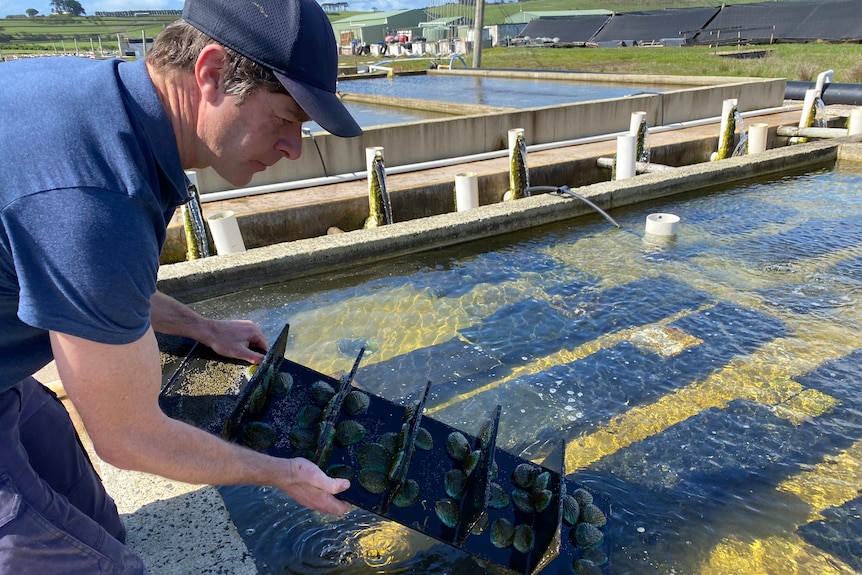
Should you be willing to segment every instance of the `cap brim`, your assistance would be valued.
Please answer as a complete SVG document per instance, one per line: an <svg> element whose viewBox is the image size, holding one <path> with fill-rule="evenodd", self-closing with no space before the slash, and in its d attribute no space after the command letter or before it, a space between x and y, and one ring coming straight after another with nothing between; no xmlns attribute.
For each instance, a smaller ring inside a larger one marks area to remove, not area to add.
<svg viewBox="0 0 862 575"><path fill-rule="evenodd" d="M279 80L308 116L326 130L334 135L342 137L355 137L363 133L360 127L335 93L292 80L280 73L273 71Z"/></svg>

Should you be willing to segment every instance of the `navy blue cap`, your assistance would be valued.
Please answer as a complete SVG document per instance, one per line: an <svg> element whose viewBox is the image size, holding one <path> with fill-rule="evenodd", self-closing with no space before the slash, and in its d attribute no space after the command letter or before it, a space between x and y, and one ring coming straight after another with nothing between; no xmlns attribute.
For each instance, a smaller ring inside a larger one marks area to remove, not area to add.
<svg viewBox="0 0 862 575"><path fill-rule="evenodd" d="M283 85L300 106L313 120L330 133L344 137L358 136L363 132L336 94L338 59L334 33L328 18L316 0L186 0L183 11L183 19L205 34L223 45L272 70Z"/></svg>

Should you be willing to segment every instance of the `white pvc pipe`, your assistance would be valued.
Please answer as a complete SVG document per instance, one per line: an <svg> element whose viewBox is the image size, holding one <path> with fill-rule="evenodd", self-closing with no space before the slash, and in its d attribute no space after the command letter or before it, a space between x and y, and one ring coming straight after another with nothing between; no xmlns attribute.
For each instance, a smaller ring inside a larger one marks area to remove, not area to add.
<svg viewBox="0 0 862 575"><path fill-rule="evenodd" d="M455 195L456 211L464 211L475 208L479 206L478 179L476 172L463 172L455 175Z"/></svg>
<svg viewBox="0 0 862 575"><path fill-rule="evenodd" d="M246 250L242 236L240 231L235 213L231 211L222 211L208 217L208 221L215 245L217 253L221 255L232 253L243 252Z"/></svg>
<svg viewBox="0 0 862 575"><path fill-rule="evenodd" d="M821 95L818 89L808 89L805 94L800 119L798 125L799 128L811 127L812 109L815 105L816 99Z"/></svg>
<svg viewBox="0 0 862 575"><path fill-rule="evenodd" d="M374 147L365 147L366 171L366 176L370 180L371 171L372 171L373 162L376 156L377 152L380 152L381 156L383 156L384 148L379 146Z"/></svg>
<svg viewBox="0 0 862 575"><path fill-rule="evenodd" d="M815 86L815 90L817 91L818 97L822 95L825 85L831 83L834 77L834 70L828 70L823 72L818 75Z"/></svg>
<svg viewBox="0 0 862 575"><path fill-rule="evenodd" d="M629 133L635 135L637 135L640 129L640 127L646 116L646 111L636 111L631 114Z"/></svg>
<svg viewBox="0 0 862 575"><path fill-rule="evenodd" d="M616 180L621 180L630 178L636 176L636 147L637 139L635 135L629 134L626 134L617 136L617 147Z"/></svg>
<svg viewBox="0 0 862 575"><path fill-rule="evenodd" d="M515 128L513 129L509 129L507 133L508 138L508 142L509 160L511 164L515 144L519 135L523 137L526 131L522 128ZM526 156L524 159L526 165Z"/></svg>
<svg viewBox="0 0 862 575"><path fill-rule="evenodd" d="M750 126L748 132L748 149L747 154L754 154L764 152L767 148L767 143L769 124L765 123L755 123Z"/></svg>
<svg viewBox="0 0 862 575"><path fill-rule="evenodd" d="M848 126L848 135L857 135L862 134L862 107L855 107L851 110L850 114Z"/></svg>
<svg viewBox="0 0 862 575"><path fill-rule="evenodd" d="M367 177L367 171L349 172L336 175L262 185L201 194L201 202L206 203L250 196L360 180ZM494 151L390 167L385 168L387 175L392 175L493 159L508 156L509 150ZM614 132L605 134L531 145L527 145L528 153L613 140L622 133ZM717 116L702 119L679 122L650 128L650 134L660 133L713 124L721 120ZM802 107L798 103L783 106L740 113L743 118L786 112L797 111Z"/></svg>
<svg viewBox="0 0 862 575"><path fill-rule="evenodd" d="M718 148L720 150L724 149L727 145L727 138L733 138L736 133L728 133L728 126L730 122L735 116L738 105L738 99L727 99L723 101Z"/></svg>

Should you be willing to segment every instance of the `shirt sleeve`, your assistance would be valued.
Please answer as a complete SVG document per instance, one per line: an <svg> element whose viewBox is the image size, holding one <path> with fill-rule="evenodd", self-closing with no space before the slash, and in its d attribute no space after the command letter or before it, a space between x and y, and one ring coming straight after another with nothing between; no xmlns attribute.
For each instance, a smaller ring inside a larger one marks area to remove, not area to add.
<svg viewBox="0 0 862 575"><path fill-rule="evenodd" d="M164 218L139 199L123 193L98 189L62 189L38 193L19 199L5 209L2 215L20 290L18 316L25 323L38 328L60 332L101 343L122 344L137 341L150 326L150 299L156 288L161 230L156 229L156 222Z"/></svg>

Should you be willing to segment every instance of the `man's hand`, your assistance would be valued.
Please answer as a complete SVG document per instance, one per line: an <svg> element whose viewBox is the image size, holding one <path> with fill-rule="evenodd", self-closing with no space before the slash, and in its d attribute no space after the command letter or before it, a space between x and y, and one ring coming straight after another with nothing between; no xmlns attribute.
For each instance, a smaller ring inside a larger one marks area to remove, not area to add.
<svg viewBox="0 0 862 575"><path fill-rule="evenodd" d="M265 351L268 347L265 336L255 323L245 320L216 320L205 318L177 300L157 291L151 298L151 323L154 330L166 334L188 337L206 345L222 356L243 360L258 365L265 357L253 348Z"/></svg>
<svg viewBox="0 0 862 575"><path fill-rule="evenodd" d="M257 324L247 320L209 320L210 327L209 334L198 340L211 348L220 355L247 361L254 364L259 364L263 359L263 354L256 352L253 348L265 350L269 348L265 337Z"/></svg>
<svg viewBox="0 0 862 575"><path fill-rule="evenodd" d="M284 459L291 468L284 476L284 480L275 485L286 493L298 503L308 508L336 515L343 515L349 510L350 504L333 496L350 488L350 482L345 479L337 479L329 477L319 468L311 462L302 458Z"/></svg>

